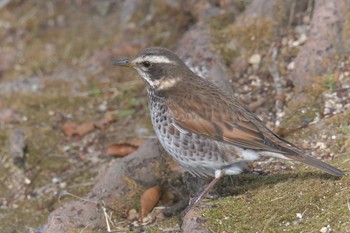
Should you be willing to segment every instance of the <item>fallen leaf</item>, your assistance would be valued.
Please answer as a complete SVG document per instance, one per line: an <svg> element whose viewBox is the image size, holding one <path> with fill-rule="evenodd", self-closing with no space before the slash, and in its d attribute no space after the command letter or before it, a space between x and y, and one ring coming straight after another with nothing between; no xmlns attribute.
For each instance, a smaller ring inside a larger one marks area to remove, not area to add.
<svg viewBox="0 0 350 233"><path fill-rule="evenodd" d="M76 134L77 124L73 122L67 122L63 125L62 129L65 135L70 137L74 136L75 132Z"/></svg>
<svg viewBox="0 0 350 233"><path fill-rule="evenodd" d="M107 147L106 154L110 156L125 156L130 154L134 152L134 151L138 148L127 143L116 143L118 144L114 144Z"/></svg>
<svg viewBox="0 0 350 233"><path fill-rule="evenodd" d="M85 123L84 123L76 127L76 129L75 133L80 136L83 136L89 133L95 129L95 127L93 122L87 122Z"/></svg>
<svg viewBox="0 0 350 233"><path fill-rule="evenodd" d="M161 191L160 187L157 185L146 190L141 197L141 218L143 218L149 214L147 213L150 213L154 207L158 202L160 197Z"/></svg>
<svg viewBox="0 0 350 233"><path fill-rule="evenodd" d="M130 140L132 141L116 143L109 146L108 147L106 151L106 154L110 156L125 156L130 154L137 150L138 147L144 143L144 140Z"/></svg>

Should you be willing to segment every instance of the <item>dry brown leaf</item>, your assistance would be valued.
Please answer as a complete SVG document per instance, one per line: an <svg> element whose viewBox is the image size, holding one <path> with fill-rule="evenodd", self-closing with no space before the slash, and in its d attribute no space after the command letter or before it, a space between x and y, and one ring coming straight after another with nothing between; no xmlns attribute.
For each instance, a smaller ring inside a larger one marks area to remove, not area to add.
<svg viewBox="0 0 350 233"><path fill-rule="evenodd" d="M112 156L125 156L130 154L134 152L138 147L144 143L144 140L130 140L132 141L116 143L109 146L108 147L106 151L106 154Z"/></svg>
<svg viewBox="0 0 350 233"><path fill-rule="evenodd" d="M125 156L130 154L134 152L137 148L137 147L130 145L126 143L118 143L108 146L107 151L106 149L106 154L110 156Z"/></svg>
<svg viewBox="0 0 350 233"><path fill-rule="evenodd" d="M65 135L70 137L74 136L75 133L76 135L77 124L73 122L67 122L63 124L62 129Z"/></svg>
<svg viewBox="0 0 350 233"><path fill-rule="evenodd" d="M77 127L75 133L80 136L83 136L89 133L95 129L94 123L92 122L87 122L82 124L78 126Z"/></svg>
<svg viewBox="0 0 350 233"><path fill-rule="evenodd" d="M157 185L146 190L141 197L141 218L143 218L147 216L158 202L160 197L161 192L161 188Z"/></svg>

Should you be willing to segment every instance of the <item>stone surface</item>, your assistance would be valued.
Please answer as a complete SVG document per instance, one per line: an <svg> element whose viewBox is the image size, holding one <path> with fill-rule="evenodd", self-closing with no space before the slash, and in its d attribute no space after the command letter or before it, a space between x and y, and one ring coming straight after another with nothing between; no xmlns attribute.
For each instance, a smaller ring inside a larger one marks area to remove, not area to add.
<svg viewBox="0 0 350 233"><path fill-rule="evenodd" d="M156 140L149 140L134 153L130 155L114 161L108 169L105 174L96 184L90 193L84 199L66 203L51 213L48 219L47 223L44 227L43 232L51 233L52 232L67 232L71 229L80 228L82 229L87 226L90 228L103 228L106 226L104 216L101 207L101 203L105 203L107 206L116 203L121 203L125 202L125 198L135 191L128 184L127 180L131 180L142 186L147 187L153 186L160 179L162 170L166 168L164 152Z"/></svg>
<svg viewBox="0 0 350 233"><path fill-rule="evenodd" d="M349 13L350 5L349 1L343 0L334 0L332 1L316 1L314 12L311 22L311 27L309 32L308 39L298 54L295 60L295 67L297 67L291 75L295 86L300 92L306 89L312 82L314 77L321 75L334 68L330 66L338 54L350 54L349 46L346 50L346 43L338 43L342 40L348 40L348 38L343 38L339 37L339 32L344 30L346 17L349 17Z"/></svg>

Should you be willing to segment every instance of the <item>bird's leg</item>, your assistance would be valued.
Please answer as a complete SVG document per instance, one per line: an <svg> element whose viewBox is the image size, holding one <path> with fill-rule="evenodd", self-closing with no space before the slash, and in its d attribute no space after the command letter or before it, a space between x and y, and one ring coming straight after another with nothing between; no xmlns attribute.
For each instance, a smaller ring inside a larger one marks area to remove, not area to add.
<svg viewBox="0 0 350 233"><path fill-rule="evenodd" d="M205 187L203 191L202 191L191 200L188 207L185 209L185 213L189 211L191 209L198 203L200 202L200 201L212 188L221 178L224 174L222 170L216 170L215 173L215 178Z"/></svg>

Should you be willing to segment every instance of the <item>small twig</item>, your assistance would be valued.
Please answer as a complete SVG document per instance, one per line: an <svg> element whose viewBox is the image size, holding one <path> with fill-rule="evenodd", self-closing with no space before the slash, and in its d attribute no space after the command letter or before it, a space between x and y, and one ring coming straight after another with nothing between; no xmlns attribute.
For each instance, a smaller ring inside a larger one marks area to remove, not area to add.
<svg viewBox="0 0 350 233"><path fill-rule="evenodd" d="M91 186L95 184L94 182L87 182L83 183L72 185L66 188L68 189L72 189L82 187Z"/></svg>
<svg viewBox="0 0 350 233"><path fill-rule="evenodd" d="M102 208L104 215L107 227L107 232L111 232L111 228L109 223L111 222L113 224L110 217L107 213L106 209L103 205Z"/></svg>
<svg viewBox="0 0 350 233"><path fill-rule="evenodd" d="M277 215L277 213L276 213L268 219L262 230L262 233L265 233L266 232L269 225L272 221Z"/></svg>
<svg viewBox="0 0 350 233"><path fill-rule="evenodd" d="M282 197L278 197L271 200L271 201L275 201L285 198L285 196L280 196Z"/></svg>
<svg viewBox="0 0 350 233"><path fill-rule="evenodd" d="M80 232L81 233L82 233L92 224L89 224L85 226Z"/></svg>
<svg viewBox="0 0 350 233"><path fill-rule="evenodd" d="M66 191L62 191L59 197L59 198L64 195L66 195L79 199L79 200L95 204L99 206L101 206L106 223L107 227L107 232L115 232L111 230L111 226L115 228L116 228L111 218L112 218L113 211L117 211L116 210L107 206L103 200L99 203L88 199L83 198L73 194ZM110 215L108 215L107 210L107 209L112 210ZM86 227L80 232L84 231L87 226Z"/></svg>
<svg viewBox="0 0 350 233"><path fill-rule="evenodd" d="M347 206L350 212L350 199L348 199L347 204Z"/></svg>
<svg viewBox="0 0 350 233"><path fill-rule="evenodd" d="M303 218L304 215L308 209L307 207L301 214L301 218Z"/></svg>
<svg viewBox="0 0 350 233"><path fill-rule="evenodd" d="M59 196L59 199L58 199L60 202L60 198L65 195L67 195L78 199L79 200L91 203L98 205L100 204L96 202L88 199L83 198L73 194L66 191L62 191Z"/></svg>

